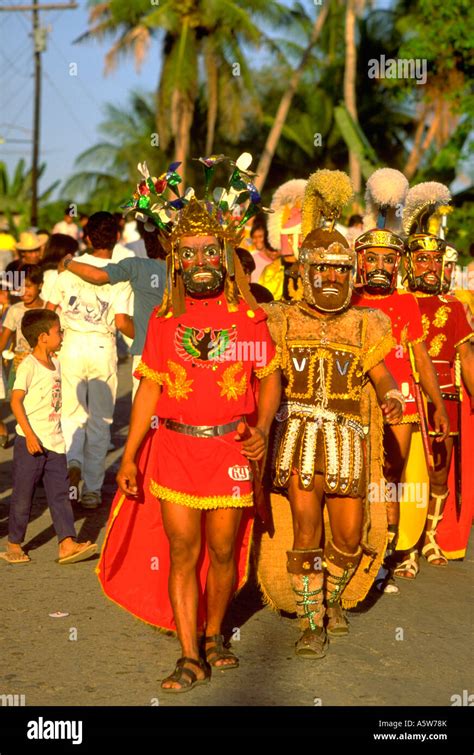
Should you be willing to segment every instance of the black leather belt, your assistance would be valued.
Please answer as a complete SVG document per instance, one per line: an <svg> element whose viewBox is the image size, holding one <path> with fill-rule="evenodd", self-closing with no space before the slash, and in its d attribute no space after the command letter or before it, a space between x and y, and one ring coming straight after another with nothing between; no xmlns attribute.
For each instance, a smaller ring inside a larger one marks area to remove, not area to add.
<svg viewBox="0 0 474 755"><path fill-rule="evenodd" d="M237 429L239 423L243 421L242 418L226 424L214 426L194 426L180 423L170 419L164 419L162 422L163 426L172 431L196 437L207 438L221 436L233 431Z"/></svg>

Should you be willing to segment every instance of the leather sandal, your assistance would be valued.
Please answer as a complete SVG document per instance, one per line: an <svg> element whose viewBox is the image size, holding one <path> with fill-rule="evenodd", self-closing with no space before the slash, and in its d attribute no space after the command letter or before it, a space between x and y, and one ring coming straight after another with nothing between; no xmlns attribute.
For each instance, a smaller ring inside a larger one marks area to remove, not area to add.
<svg viewBox="0 0 474 755"><path fill-rule="evenodd" d="M211 674L210 670L205 662L201 659L197 659L186 657L181 657L177 662L174 672L161 682L161 688L163 692L170 693L183 693L191 690L196 686L209 683ZM203 679L198 679L195 673L192 669L187 668L185 664L192 664L204 671L206 675ZM163 687L163 684L168 681L180 683L181 687Z"/></svg>
<svg viewBox="0 0 474 755"><path fill-rule="evenodd" d="M203 639L204 651L207 663L211 666L220 670L227 670L237 668L239 665L239 660L232 651L229 650L224 647L224 639L223 635L216 635L212 636L204 636ZM218 662L225 659L232 659L234 663L220 664ZM206 647L212 643L210 648Z"/></svg>
<svg viewBox="0 0 474 755"><path fill-rule="evenodd" d="M439 567L446 567L448 564L448 560L442 552L438 544L434 538L434 534L427 530L426 534L430 541L424 545L421 551L422 554L429 564ZM441 561L441 563L432 563L437 560Z"/></svg>
<svg viewBox="0 0 474 755"><path fill-rule="evenodd" d="M409 552L407 556L399 565L394 568L393 573L394 577L399 579L414 580L419 572L418 551L415 549ZM406 576L407 573L411 576Z"/></svg>
<svg viewBox="0 0 474 755"><path fill-rule="evenodd" d="M299 656L310 659L319 659L325 656L325 650L328 643L326 631L323 627L318 627L314 630L308 627L295 645L295 653Z"/></svg>
<svg viewBox="0 0 474 755"><path fill-rule="evenodd" d="M335 605L326 608L326 615L328 619L326 629L328 634L332 636L346 636L349 632L349 624L347 619L344 614L342 607L339 602L334 604Z"/></svg>

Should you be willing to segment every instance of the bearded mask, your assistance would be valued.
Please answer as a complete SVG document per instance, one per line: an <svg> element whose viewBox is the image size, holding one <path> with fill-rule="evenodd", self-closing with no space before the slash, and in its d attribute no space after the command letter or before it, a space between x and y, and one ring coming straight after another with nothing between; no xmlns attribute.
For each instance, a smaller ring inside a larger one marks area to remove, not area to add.
<svg viewBox="0 0 474 755"><path fill-rule="evenodd" d="M194 297L206 297L220 292L223 288L225 276L225 269L222 259L222 250L216 238L196 246L192 243L196 237L191 237L189 243L179 247L179 262L182 272L183 283L187 293Z"/></svg>
<svg viewBox="0 0 474 755"><path fill-rule="evenodd" d="M444 268L445 264L444 255L445 246L443 241L439 239L433 239L433 248L429 250L425 248L420 250L414 251L409 250L406 263L409 286L411 290L433 295L437 295L441 293L445 284ZM438 264L432 264L435 259Z"/></svg>

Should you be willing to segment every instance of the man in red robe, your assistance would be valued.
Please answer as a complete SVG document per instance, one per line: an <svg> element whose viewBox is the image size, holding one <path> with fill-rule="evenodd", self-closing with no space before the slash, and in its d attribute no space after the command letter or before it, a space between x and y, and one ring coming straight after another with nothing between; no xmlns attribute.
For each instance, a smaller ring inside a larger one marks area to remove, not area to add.
<svg viewBox="0 0 474 755"><path fill-rule="evenodd" d="M141 380L133 405L129 433L117 480L127 501L120 526L121 505L113 509L98 574L107 595L137 615L163 628L176 629L183 653L173 673L162 682L163 692L184 692L209 680L209 665L225 670L239 666L237 656L224 648L220 625L236 586L245 582L248 552L250 514L253 505L252 482L254 464L264 457L269 430L280 399L279 359L266 324L266 316L251 295L234 249L237 243L236 229L223 224L219 209L192 198L180 211L178 221L168 235L169 285L163 305L150 319L143 357L134 375ZM197 631L205 632L200 650ZM241 434L242 422L247 426L245 434Z"/></svg>
<svg viewBox="0 0 474 755"><path fill-rule="evenodd" d="M449 190L441 184L434 182L427 182L414 187L408 192L403 221L405 231L408 235L405 264L409 289L415 293L421 311L428 351L436 370L443 398L446 404L451 430L448 438L440 438L432 404L428 403L428 419L435 467L430 473L430 498L426 530L421 552L430 564L437 566L447 566L447 560L437 541L437 531L444 514L445 505L449 496L448 481L455 439L460 453L459 401L462 381L470 395L474 395L474 362L473 335L461 303L453 297L442 293L445 286L445 271L447 243L442 237L442 218L447 215L445 208L450 200Z"/></svg>
<svg viewBox="0 0 474 755"><path fill-rule="evenodd" d="M421 316L417 302L413 294L396 291L397 275L405 243L401 235L401 211L408 186L406 178L399 171L385 168L374 172L367 181L366 199L365 232L355 240L355 249L357 253L359 277L362 285L352 299L352 305L379 308L390 318L396 345L385 358L385 363L401 389L405 399L404 413L399 423L386 424L384 430L385 465L384 474L387 482L399 485L410 450L412 429L417 427L420 419L415 397L415 389L410 351L423 389L433 403L433 420L442 441L448 437L449 425L435 371L425 345ZM395 549L400 510L400 502L397 497L387 503L389 553ZM396 575L408 578L416 576L419 564L408 554L396 570Z"/></svg>

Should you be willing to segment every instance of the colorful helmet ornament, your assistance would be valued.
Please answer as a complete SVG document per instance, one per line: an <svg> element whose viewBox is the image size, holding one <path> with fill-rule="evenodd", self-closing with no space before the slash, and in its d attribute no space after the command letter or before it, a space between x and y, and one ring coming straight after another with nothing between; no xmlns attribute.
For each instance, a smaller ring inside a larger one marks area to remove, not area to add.
<svg viewBox="0 0 474 755"><path fill-rule="evenodd" d="M402 216L405 199L408 191L408 182L406 178L400 171L388 168L382 168L375 171L367 181L365 197L366 209L364 217L364 232L355 239L354 246L357 256L359 278L363 286L372 293L387 294L393 291L396 287L398 270L404 249L404 241L402 237ZM396 262L390 275L380 263L382 255L379 250L391 250L396 253ZM378 263L375 269L370 269L367 259L368 251L378 254Z"/></svg>
<svg viewBox="0 0 474 755"><path fill-rule="evenodd" d="M282 184L274 193L270 206L273 211L267 222L269 242L273 249L280 250L283 256L297 256L300 239L301 229L302 205L307 181L303 179L293 179Z"/></svg>
<svg viewBox="0 0 474 755"><path fill-rule="evenodd" d="M138 184L133 195L122 208L124 213L133 213L137 219L145 222L145 230L158 229L160 240L167 253L167 284L163 301L158 314L165 315L171 312L177 317L185 311L185 285L179 259L179 241L184 236L215 236L220 245L225 297L229 311L237 311L239 297L244 298L252 310L258 306L250 291L248 283L235 250L244 234L244 227L248 220L260 211L271 212L261 206L261 196L252 181L255 174L249 170L252 159L251 153L242 153L235 162L224 155L215 155L205 158L195 158L204 167L205 198L198 199L193 188L189 186L182 196L178 191L182 179L177 172L180 162L172 163L160 178L152 177L146 163L139 163L137 167L143 178ZM211 194L211 181L217 166L226 163L232 167L226 187L216 187Z"/></svg>

